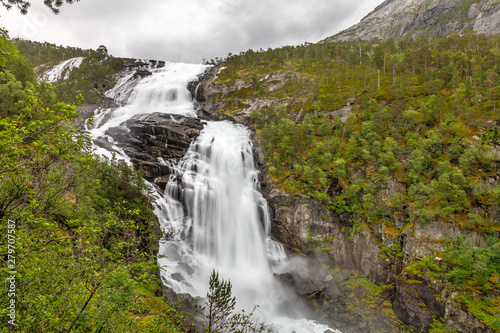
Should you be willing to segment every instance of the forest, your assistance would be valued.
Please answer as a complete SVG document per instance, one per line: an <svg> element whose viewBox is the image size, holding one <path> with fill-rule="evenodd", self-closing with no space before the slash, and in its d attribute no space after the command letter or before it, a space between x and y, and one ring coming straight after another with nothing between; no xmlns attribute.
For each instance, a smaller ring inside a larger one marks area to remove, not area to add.
<svg viewBox="0 0 500 333"><path fill-rule="evenodd" d="M16 314L14 318L9 317L9 297L0 297L0 314L3 328L13 332L183 332L189 326L184 315L163 301L156 260L158 243L161 237L154 211L155 197L139 172L126 165L123 161L102 159L92 153L89 138L79 127L81 120L74 108L85 101L82 94L74 94L70 102L68 95L60 94L61 89L37 80L32 67L47 61L54 64L69 56L86 56L89 62L99 63L100 52L80 51L71 54L66 50L51 56L52 45L46 45L33 53L27 52L35 43L17 44L8 38L7 32L2 30L0 37L0 220L0 238L2 258L2 275L13 279ZM81 85L84 94L91 89ZM14 320L15 326L7 324L7 320Z"/></svg>
<svg viewBox="0 0 500 333"><path fill-rule="evenodd" d="M492 296L500 284L500 209L500 190L498 184L500 165L500 57L499 38L471 35L452 35L444 38L423 36L415 40L354 41L337 43L321 43L245 52L209 61L224 68L213 82L225 88L214 99L222 104L221 113L236 117L256 99L271 101L271 105L250 111L251 121L266 152L267 174L275 187L291 195L320 200L334 215L348 214L354 222L350 229L351 235L383 224L394 238L417 224L441 221L457 226L466 233L475 231L486 236L487 248L476 248L463 239L442 241L448 249L441 256L444 262L436 264L434 257L413 258L401 274L442 279L453 290L460 292L460 300L476 316L495 329L500 329L499 298ZM401 248L381 246L381 256L394 264L401 259ZM440 324L436 323L435 332L440 332Z"/></svg>

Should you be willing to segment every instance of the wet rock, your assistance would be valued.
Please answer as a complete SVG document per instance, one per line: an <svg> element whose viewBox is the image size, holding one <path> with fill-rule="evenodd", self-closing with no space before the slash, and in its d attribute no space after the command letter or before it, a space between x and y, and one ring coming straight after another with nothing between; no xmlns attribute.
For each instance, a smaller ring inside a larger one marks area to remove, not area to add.
<svg viewBox="0 0 500 333"><path fill-rule="evenodd" d="M129 68L134 67L138 67L147 66L151 63L141 60L132 58L122 58L123 64L124 67L128 67Z"/></svg>
<svg viewBox="0 0 500 333"><path fill-rule="evenodd" d="M159 176L153 179L154 183L158 185L161 189L165 188L166 185L170 179L170 175L161 175L163 176Z"/></svg>
<svg viewBox="0 0 500 333"><path fill-rule="evenodd" d="M119 153L119 151L114 148L113 149L113 144L106 139L104 138L99 138L95 140L94 139L94 144L111 152Z"/></svg>
<svg viewBox="0 0 500 333"><path fill-rule="evenodd" d="M176 280L176 281L180 282L184 281L184 277L179 273L174 273L172 274L171 275L172 279Z"/></svg>
<svg viewBox="0 0 500 333"><path fill-rule="evenodd" d="M127 121L126 128L122 127L111 128L105 133L118 142L117 146L122 149L131 159L134 166L143 170L145 178L150 181L154 181L159 185L164 187L172 170L165 162L176 163L182 158L188 149L191 143L199 134L204 125L200 119L171 114L154 113L148 114L137 115ZM109 147L113 145L100 139L95 142L104 147Z"/></svg>
<svg viewBox="0 0 500 333"><path fill-rule="evenodd" d="M141 77L141 78L152 75L152 72L151 72L147 70L140 69L136 70L136 71L134 75L136 77Z"/></svg>
<svg viewBox="0 0 500 333"><path fill-rule="evenodd" d="M165 283L162 283L161 288L163 294L167 300L169 304L179 306L178 311L186 315L190 319L184 324L183 331L190 333L201 333L205 332L204 328L205 320L199 308L199 306L203 305L203 300L198 297L193 297L188 294L178 294L174 292L171 288L167 287Z"/></svg>
<svg viewBox="0 0 500 333"><path fill-rule="evenodd" d="M82 118L84 122L85 121L90 117L93 116L98 107L97 105L93 104L83 104L85 105L80 105L75 108L77 109L75 109L81 119Z"/></svg>
<svg viewBox="0 0 500 333"><path fill-rule="evenodd" d="M132 136L131 135L129 130L125 128L121 127L112 127L112 128L107 129L106 134L112 137L116 142L121 142L119 143L123 146L131 146L138 145L142 142L140 140Z"/></svg>
<svg viewBox="0 0 500 333"><path fill-rule="evenodd" d="M394 310L399 319L408 325L428 329L435 318L440 319L444 317L444 304L436 300L435 293L430 289L425 281L417 277L408 277L412 283L406 283L400 279L396 280Z"/></svg>

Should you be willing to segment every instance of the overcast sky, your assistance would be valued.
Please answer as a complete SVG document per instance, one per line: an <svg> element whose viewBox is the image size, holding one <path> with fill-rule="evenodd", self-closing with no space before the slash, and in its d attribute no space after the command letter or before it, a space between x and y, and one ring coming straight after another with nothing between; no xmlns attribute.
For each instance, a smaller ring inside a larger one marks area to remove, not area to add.
<svg viewBox="0 0 500 333"><path fill-rule="evenodd" d="M54 15L44 6L42 0L32 0L32 5L28 14L23 16L15 8L8 11L0 5L0 26L8 30L10 36L53 43L95 49L100 45L105 45L110 53L115 56L168 60L176 62L188 62L199 63L204 58L226 57L229 52L237 53L251 49L296 45L306 42L316 42L352 26L384 0L203 0L83 0L72 5L64 4L59 15Z"/></svg>

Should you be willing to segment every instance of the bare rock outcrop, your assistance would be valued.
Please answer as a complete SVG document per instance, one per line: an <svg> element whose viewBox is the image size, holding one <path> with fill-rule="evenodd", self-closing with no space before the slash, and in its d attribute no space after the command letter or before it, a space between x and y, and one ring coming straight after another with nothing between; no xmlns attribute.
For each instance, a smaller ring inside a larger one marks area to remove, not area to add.
<svg viewBox="0 0 500 333"><path fill-rule="evenodd" d="M460 0L431 0L427 1L417 0L386 0L357 24L333 36L324 40L329 42L359 39L370 40L375 38L380 39L409 37L416 38L422 35L433 35L442 36L452 32L460 33L471 30L478 34L493 35L500 33L500 3L495 0L466 1Z"/></svg>
<svg viewBox="0 0 500 333"><path fill-rule="evenodd" d="M134 167L142 169L147 180L154 182L163 189L164 185L168 182L169 176L172 172L170 165L177 163L186 153L191 143L199 134L204 125L200 119L172 114L154 113L138 115L127 121L126 128L122 127L112 127L105 133L118 142L117 147L120 148L130 157ZM95 144L112 150L114 144L104 139L98 139Z"/></svg>

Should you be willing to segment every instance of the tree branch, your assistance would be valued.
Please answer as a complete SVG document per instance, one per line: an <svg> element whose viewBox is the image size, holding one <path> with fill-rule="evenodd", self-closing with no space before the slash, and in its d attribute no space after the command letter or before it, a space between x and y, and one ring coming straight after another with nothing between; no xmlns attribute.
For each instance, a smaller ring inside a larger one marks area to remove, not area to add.
<svg viewBox="0 0 500 333"><path fill-rule="evenodd" d="M99 282L91 292L87 300L78 314L75 318L71 325L71 326L65 331L70 332L76 323L80 316L82 314L92 298L95 294L96 293L98 288L101 284L101 282Z"/></svg>

